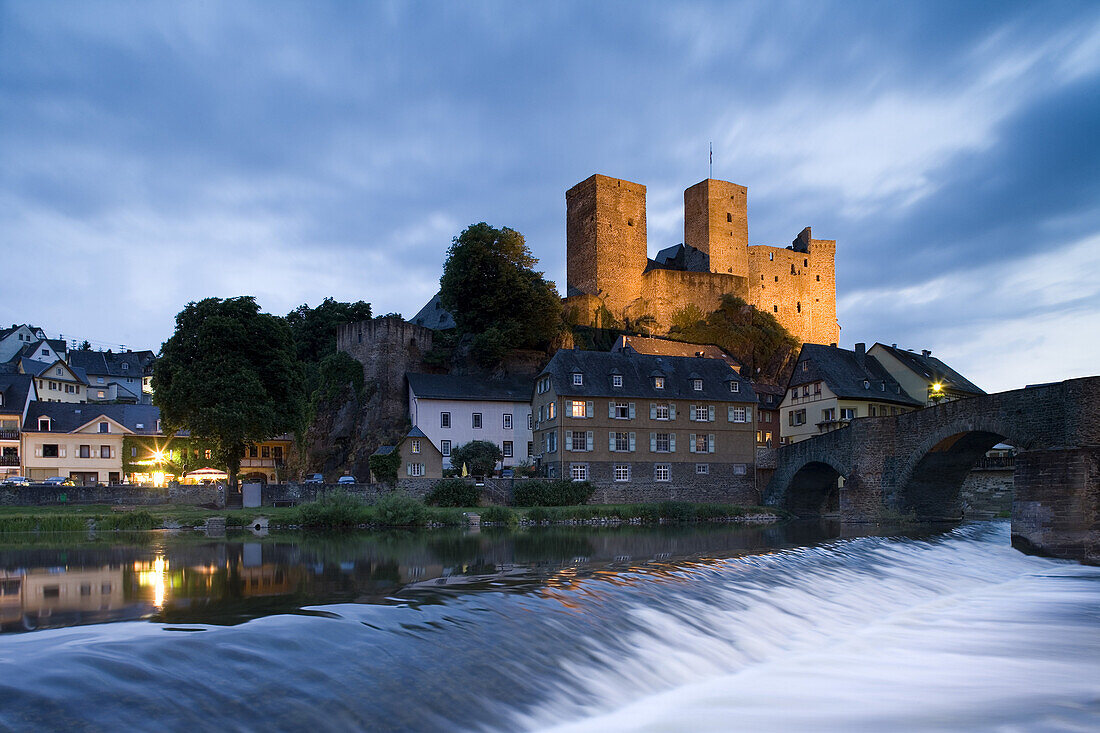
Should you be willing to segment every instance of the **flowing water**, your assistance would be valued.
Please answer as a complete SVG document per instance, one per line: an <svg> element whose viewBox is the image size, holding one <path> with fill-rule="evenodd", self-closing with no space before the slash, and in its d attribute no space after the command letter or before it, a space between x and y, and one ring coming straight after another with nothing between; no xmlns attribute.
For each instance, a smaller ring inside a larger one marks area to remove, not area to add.
<svg viewBox="0 0 1100 733"><path fill-rule="evenodd" d="M130 541L44 538L15 544L0 538L0 719L5 729L272 730L650 730L665 731L1100 730L1100 569L1023 555L1010 548L1007 523L986 523L918 534L848 537L836 526L798 524L771 528L718 526L419 533L212 539L163 533L135 535Z"/></svg>

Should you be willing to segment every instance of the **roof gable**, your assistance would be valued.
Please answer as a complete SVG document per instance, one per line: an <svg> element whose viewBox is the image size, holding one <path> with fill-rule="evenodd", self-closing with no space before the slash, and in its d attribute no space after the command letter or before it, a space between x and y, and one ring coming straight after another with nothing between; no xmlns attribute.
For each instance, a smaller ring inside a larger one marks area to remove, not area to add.
<svg viewBox="0 0 1100 733"><path fill-rule="evenodd" d="M868 400L918 406L924 404L910 397L874 356L865 353L861 359L856 352L836 347L807 343L802 346L794 370L788 383L788 391L794 387L821 381L838 397L847 399Z"/></svg>

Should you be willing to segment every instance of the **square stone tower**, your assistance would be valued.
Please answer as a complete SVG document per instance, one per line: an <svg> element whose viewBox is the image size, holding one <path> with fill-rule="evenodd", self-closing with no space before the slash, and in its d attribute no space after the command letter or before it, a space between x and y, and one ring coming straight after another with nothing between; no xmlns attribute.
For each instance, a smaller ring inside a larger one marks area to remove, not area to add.
<svg viewBox="0 0 1100 733"><path fill-rule="evenodd" d="M747 188L736 184L715 179L706 179L684 191L684 244L708 254L711 272L746 277L748 273Z"/></svg>
<svg viewBox="0 0 1100 733"><path fill-rule="evenodd" d="M647 264L646 187L640 184L596 174L570 188L566 194L567 216L567 296L588 295L600 298L617 319L627 306L641 295L641 278Z"/></svg>

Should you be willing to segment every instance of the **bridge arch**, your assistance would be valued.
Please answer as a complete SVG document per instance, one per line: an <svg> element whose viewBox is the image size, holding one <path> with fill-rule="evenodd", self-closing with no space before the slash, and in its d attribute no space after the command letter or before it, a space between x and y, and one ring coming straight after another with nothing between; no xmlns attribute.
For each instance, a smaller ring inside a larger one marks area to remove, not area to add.
<svg viewBox="0 0 1100 733"><path fill-rule="evenodd" d="M774 475L765 492L763 499L766 505L781 507L800 517L813 517L839 512L839 479L848 477L851 469L841 460L836 452L823 450L806 451L804 445L796 444L780 449L785 455L780 470Z"/></svg>
<svg viewBox="0 0 1100 733"><path fill-rule="evenodd" d="M917 519L927 521L957 519L962 513L959 497L961 487L967 476L979 459L996 444L1005 442L1021 450L1026 449L1032 441L1022 439L1015 427L1005 421L986 418L953 420L937 427L925 436L917 446L909 451L898 472L892 494L883 497L887 505L901 513L914 513Z"/></svg>

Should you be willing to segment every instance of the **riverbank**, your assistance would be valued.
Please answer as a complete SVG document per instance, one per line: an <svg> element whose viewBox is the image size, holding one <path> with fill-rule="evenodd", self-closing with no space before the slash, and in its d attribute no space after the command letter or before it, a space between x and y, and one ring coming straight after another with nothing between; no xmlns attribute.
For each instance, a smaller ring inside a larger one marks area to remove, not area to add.
<svg viewBox="0 0 1100 733"><path fill-rule="evenodd" d="M224 524L228 528L242 528L260 525L272 529L301 529L323 531L360 529L417 528L441 528L470 525L472 514L484 526L524 526L592 524L651 524L673 522L742 522L758 524L776 523L790 517L784 512L775 508L681 502L666 502L651 504L588 505L557 507L505 507L501 506L445 508L428 506L410 497L395 495L371 505L346 497L335 496L293 507L238 509L213 509L196 506L160 505L136 507L97 505L34 507L0 506L0 534L79 531L135 531L161 529L201 529Z"/></svg>

